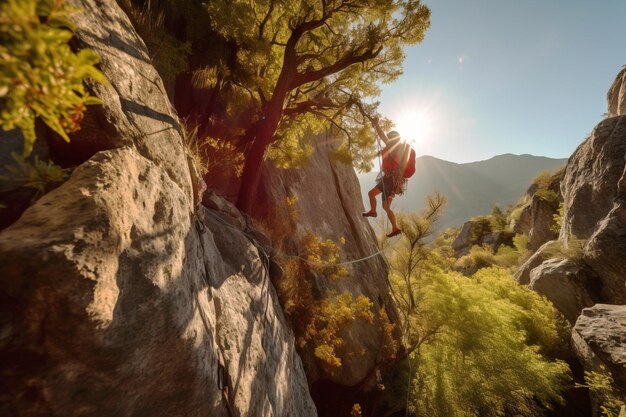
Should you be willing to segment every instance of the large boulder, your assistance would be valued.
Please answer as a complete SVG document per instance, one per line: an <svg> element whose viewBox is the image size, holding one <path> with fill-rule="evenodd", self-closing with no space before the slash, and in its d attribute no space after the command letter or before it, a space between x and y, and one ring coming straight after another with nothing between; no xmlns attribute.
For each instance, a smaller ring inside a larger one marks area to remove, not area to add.
<svg viewBox="0 0 626 417"><path fill-rule="evenodd" d="M575 352L587 370L604 373L609 371L614 381L616 388L620 390L622 396L626 399L626 306L616 305L598 304L592 307L584 309L573 328L572 337Z"/></svg>
<svg viewBox="0 0 626 417"><path fill-rule="evenodd" d="M600 223L584 248L584 261L592 267L599 275L603 284L603 298L608 302L618 304L626 304L626 167L624 173L620 180L613 209L608 214Z"/></svg>
<svg viewBox="0 0 626 417"><path fill-rule="evenodd" d="M592 306L597 300L596 291L594 287L596 278L592 271L583 264L567 259L561 259L553 258L545 261L531 270L529 288L544 296L551 301L558 310L573 324L584 307Z"/></svg>
<svg viewBox="0 0 626 417"><path fill-rule="evenodd" d="M557 237L557 233L552 230L552 226L554 223L553 215L558 211L558 202L548 200L537 194L534 194L530 201L531 227L528 233L528 249L535 251L543 244Z"/></svg>
<svg viewBox="0 0 626 417"><path fill-rule="evenodd" d="M611 117L626 114L626 65L619 73L607 94L608 110L608 116Z"/></svg>
<svg viewBox="0 0 626 417"><path fill-rule="evenodd" d="M278 169L268 163L264 166L256 206L273 208L285 203L289 197L299 196L292 206L298 217L296 228L289 236L289 242L283 242L287 255L302 253L306 250L300 245L301 239L310 231L323 240L330 239L342 246L341 261L347 261L348 276L332 281L319 274L315 274L314 292L322 296L330 291L337 293L348 291L356 295L364 295L372 301L375 314L384 308L387 312L392 323L399 323L399 316L390 292L385 259L377 244L376 236L366 219L362 217L363 207L358 179L352 166L337 161L333 156L337 144L329 133L315 138L315 149L306 166L296 169ZM381 323L377 317L372 323L357 319L340 335L345 341L341 354L342 366L330 373L315 356L313 350L309 348L302 351L302 357L310 384L322 381L329 381L343 386L352 387L368 379L372 382L372 372L382 359L384 340ZM398 337L399 325L395 328Z"/></svg>
<svg viewBox="0 0 626 417"><path fill-rule="evenodd" d="M553 246L560 244L556 241L551 241L544 244L529 257L522 265L518 267L514 274L514 277L517 282L522 285L526 285L530 284L530 275L531 271L540 265L546 260L554 255Z"/></svg>
<svg viewBox="0 0 626 417"><path fill-rule="evenodd" d="M452 243L452 248L454 249L456 257L460 257L466 255L469 251L472 245L471 237L471 233L474 223L474 222L470 220L465 222L462 227L455 239Z"/></svg>
<svg viewBox="0 0 626 417"><path fill-rule="evenodd" d="M96 94L104 100L97 123L90 127L89 134L100 137L103 148L75 170L68 181L30 207L17 222L0 233L0 358L0 415L49 416L229 416L316 416L299 355L265 268L264 258L247 238L211 210L196 209L198 186L194 187L179 124L143 44L114 0L73 1L83 10L77 17L79 43L100 52L103 70L111 84L94 87Z"/></svg>
<svg viewBox="0 0 626 417"><path fill-rule="evenodd" d="M626 152L626 116L615 116L604 120L595 127L590 137L581 144L569 159L561 186L561 190L564 198L564 208L563 221L559 238L567 245L570 238L587 239L592 236L599 222L612 210L617 192L618 182L624 170L625 164L624 156Z"/></svg>

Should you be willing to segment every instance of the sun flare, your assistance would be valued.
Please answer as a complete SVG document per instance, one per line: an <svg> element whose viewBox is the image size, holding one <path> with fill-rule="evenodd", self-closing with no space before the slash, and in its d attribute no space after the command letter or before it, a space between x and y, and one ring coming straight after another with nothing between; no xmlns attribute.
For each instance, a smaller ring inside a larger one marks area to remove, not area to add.
<svg viewBox="0 0 626 417"><path fill-rule="evenodd" d="M395 124L395 128L401 135L404 140L412 144L422 144L430 138L434 131L434 122L432 114L426 110L418 109L410 109L402 112L393 120Z"/></svg>

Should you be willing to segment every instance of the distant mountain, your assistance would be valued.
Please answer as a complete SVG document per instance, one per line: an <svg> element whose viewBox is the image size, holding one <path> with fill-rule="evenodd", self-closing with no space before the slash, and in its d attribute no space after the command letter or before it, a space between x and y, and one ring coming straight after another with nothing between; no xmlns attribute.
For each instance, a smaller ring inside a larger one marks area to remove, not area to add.
<svg viewBox="0 0 626 417"><path fill-rule="evenodd" d="M542 171L556 169L565 165L568 159L556 159L526 154L522 155L504 154L482 161L459 164L428 156L418 157L416 161L416 173L410 180L405 194L394 201L392 208L402 211L420 211L424 205L428 194L437 191L447 196L448 204L444 215L439 224L441 229L453 226L461 226L463 222L476 215L491 213L494 206L498 205L504 212L509 204L514 204L524 193L535 176ZM359 175L362 194L366 207L368 207L367 192L374 186L377 172ZM379 199L378 211L382 212Z"/></svg>

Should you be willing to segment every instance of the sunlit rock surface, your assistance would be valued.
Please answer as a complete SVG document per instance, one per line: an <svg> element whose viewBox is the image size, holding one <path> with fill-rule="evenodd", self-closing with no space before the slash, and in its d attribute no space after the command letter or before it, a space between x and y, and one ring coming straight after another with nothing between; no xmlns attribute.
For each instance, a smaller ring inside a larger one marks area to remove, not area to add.
<svg viewBox="0 0 626 417"><path fill-rule="evenodd" d="M390 294L386 263L379 251L373 231L361 214L364 210L358 180L353 168L334 160L332 153L336 144L331 137L318 137L316 149L308 164L302 168L285 170L274 168L268 164L265 166L258 197L258 206L272 206L285 201L288 196L298 196L295 208L298 214L298 225L290 244L294 254L301 252L299 240L310 230L324 240L331 239L338 243L343 238L342 260L349 261L367 258L361 261L347 265L350 276L333 281L320 276L315 280L316 291L322 294L329 290L339 292L349 291L356 295L362 294L370 298L374 305L373 311L377 313L381 307L385 308L392 322L399 323L397 310ZM346 343L344 351L358 352L360 354L342 357L342 367L329 375L318 362L310 348L303 352L303 360L310 384L323 379L348 386L353 386L372 376L375 365L381 360L382 344L384 340L380 323L377 318L372 324L358 319L341 335ZM378 201L378 217L386 216Z"/></svg>
<svg viewBox="0 0 626 417"><path fill-rule="evenodd" d="M573 331L573 344L576 352L587 370L603 373L610 372L616 387L620 390L622 395L626 396L626 306L620 305L597 304L591 308L585 308L577 321Z"/></svg>
<svg viewBox="0 0 626 417"><path fill-rule="evenodd" d="M299 355L266 271L265 259L246 237L204 208L196 210L198 186L194 183L182 143L181 129L143 44L114 0L86 0L74 3L84 10L77 17L79 43L102 54L102 69L111 84L95 87L95 93L105 101L88 133L101 139L101 149L75 170L67 182L38 201L14 224L0 233L0 358L0 411L1 415L48 416L228 416L227 405L217 380L220 363L226 369L227 399L235 416L316 416Z"/></svg>

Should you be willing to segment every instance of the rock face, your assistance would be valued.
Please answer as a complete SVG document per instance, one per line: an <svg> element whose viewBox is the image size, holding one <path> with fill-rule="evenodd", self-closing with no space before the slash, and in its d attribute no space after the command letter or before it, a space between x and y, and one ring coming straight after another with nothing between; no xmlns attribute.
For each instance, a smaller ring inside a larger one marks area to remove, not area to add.
<svg viewBox="0 0 626 417"><path fill-rule="evenodd" d="M626 66L620 72L607 94L608 108L608 116L611 117L626 114Z"/></svg>
<svg viewBox="0 0 626 417"><path fill-rule="evenodd" d="M489 247L495 253L502 244L512 246L514 233L507 231L495 231L491 232L485 231L481 231L481 226L474 221L466 221L452 244L456 257L459 258L469 253L472 246L475 245Z"/></svg>
<svg viewBox="0 0 626 417"><path fill-rule="evenodd" d="M529 204L530 208L531 226L530 230L528 232L528 249L535 250L548 241L556 238L556 233L551 228L554 223L553 217L558 208L554 203L543 198L536 194L532 198Z"/></svg>
<svg viewBox="0 0 626 417"><path fill-rule="evenodd" d="M196 209L196 191L182 144L181 129L143 45L126 17L113 0L84 0L76 3L83 11L77 18L79 40L102 55L102 69L111 84L95 88L105 104L99 111L100 125L94 125L89 133L102 139L101 147L116 148L98 152L75 170L68 181L30 207L17 222L0 233L0 358L0 414L32 416L228 416L228 402L235 416L316 416L301 361L258 250L242 234L205 209ZM228 391L221 392L218 373L222 364Z"/></svg>
<svg viewBox="0 0 626 417"><path fill-rule="evenodd" d="M594 233L585 246L583 259L588 264L598 273L602 280L604 298L615 304L626 304L626 174L626 168L620 180L613 208L601 222Z"/></svg>
<svg viewBox="0 0 626 417"><path fill-rule="evenodd" d="M569 240L574 238L587 240L584 252L583 260L597 272L603 284L602 295L606 303L626 304L626 213L626 117L623 113L624 99L624 78L626 74L622 69L608 95L610 117L599 123L588 139L579 146L567 164L565 176L561 187L564 198L564 213L560 239L567 245Z"/></svg>
<svg viewBox="0 0 626 417"><path fill-rule="evenodd" d="M322 239L331 239L338 243L343 237L342 261L364 260L347 265L349 276L333 281L320 276L315 279L315 291L322 295L329 290L339 293L346 291L367 296L373 303L373 311L377 312L384 307L392 323L399 323L397 310L389 292L386 263L376 244L376 238L366 219L361 214L364 210L361 199L358 179L352 167L333 160L332 153L336 145L331 137L319 137L316 141L316 150L305 167L297 169L277 169L266 163L257 197L259 206L271 207L285 202L287 198L297 194L298 198L294 205L298 218L298 226L289 242L292 253L303 253L303 248L299 246L299 241L309 230ZM361 383L372 371L379 361L383 340L380 321L376 319L372 324L358 319L341 336L345 341L346 351L363 352L352 357L341 357L342 366L330 375L320 365L310 349L301 353L310 385L323 380L349 387ZM384 212L379 209L379 216Z"/></svg>
<svg viewBox="0 0 626 417"><path fill-rule="evenodd" d="M529 287L538 293L543 295L550 300L559 311L573 324L584 307L591 307L598 299L594 297L593 282L593 272L587 267L574 262L568 259L550 259L531 270Z"/></svg>
<svg viewBox="0 0 626 417"><path fill-rule="evenodd" d="M573 343L575 350L585 365L586 369L604 373L607 369L611 373L615 383L615 387L619 389L622 395L626 398L626 306L598 304L590 308L585 308L577 321L573 330ZM600 366L605 366L604 372Z"/></svg>
<svg viewBox="0 0 626 417"><path fill-rule="evenodd" d="M566 243L570 238L587 239L593 234L598 224L609 212L613 207L619 181L624 171L626 148L626 116L617 116L603 120L597 125L588 139L581 144L570 158L567 165L561 188L564 199L564 209L563 222L559 238Z"/></svg>

